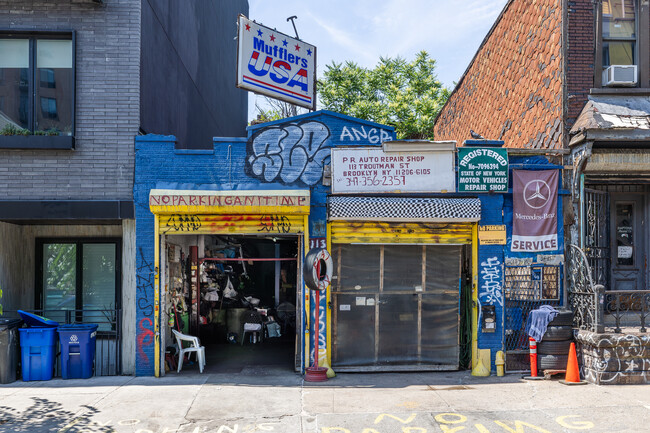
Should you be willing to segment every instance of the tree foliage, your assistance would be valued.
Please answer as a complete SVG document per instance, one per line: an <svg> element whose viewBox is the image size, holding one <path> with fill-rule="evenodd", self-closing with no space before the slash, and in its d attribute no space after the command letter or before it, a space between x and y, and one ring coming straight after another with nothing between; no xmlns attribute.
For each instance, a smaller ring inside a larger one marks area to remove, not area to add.
<svg viewBox="0 0 650 433"><path fill-rule="evenodd" d="M306 109L297 106L288 102L264 96L264 104L255 103L256 115L256 119L250 121L251 125L274 121L307 113Z"/></svg>
<svg viewBox="0 0 650 433"><path fill-rule="evenodd" d="M374 69L369 69L359 66L354 62L348 61L343 64L333 62L327 66L324 76L318 83L320 108L379 123L394 126L399 139L433 139L434 120L448 98L451 92L438 81L434 72L436 63L425 50L416 54L415 60L408 62L401 57L391 58L382 57Z"/></svg>

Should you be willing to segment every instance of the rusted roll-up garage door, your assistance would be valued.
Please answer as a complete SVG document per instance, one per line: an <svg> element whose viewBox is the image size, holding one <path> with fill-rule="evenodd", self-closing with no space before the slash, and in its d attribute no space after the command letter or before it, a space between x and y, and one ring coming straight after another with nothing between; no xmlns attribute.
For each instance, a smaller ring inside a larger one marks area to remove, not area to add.
<svg viewBox="0 0 650 433"><path fill-rule="evenodd" d="M464 246L472 241L472 220L480 217L480 210L461 221L439 222L338 220L331 221L332 255L335 261L332 289L332 365L339 370L448 370L457 369L459 364L459 319L461 268ZM394 218L395 212L386 211L387 216Z"/></svg>

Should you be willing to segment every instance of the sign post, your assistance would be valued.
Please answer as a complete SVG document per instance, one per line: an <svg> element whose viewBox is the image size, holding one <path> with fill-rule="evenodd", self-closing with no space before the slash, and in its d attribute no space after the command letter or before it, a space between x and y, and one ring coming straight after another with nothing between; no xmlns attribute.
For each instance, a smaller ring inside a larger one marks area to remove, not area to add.
<svg viewBox="0 0 650 433"><path fill-rule="evenodd" d="M458 149L458 192L499 192L506 193L508 190L508 160L507 149L499 148L486 148L462 147Z"/></svg>

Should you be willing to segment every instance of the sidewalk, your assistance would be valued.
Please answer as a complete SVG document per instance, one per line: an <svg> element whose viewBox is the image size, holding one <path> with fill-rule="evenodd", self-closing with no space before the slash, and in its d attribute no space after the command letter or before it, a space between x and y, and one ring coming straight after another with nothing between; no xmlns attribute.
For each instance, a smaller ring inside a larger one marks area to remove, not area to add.
<svg viewBox="0 0 650 433"><path fill-rule="evenodd" d="M18 382L0 386L0 432L44 432L221 433L276 432L299 433L338 433L517 432L650 432L650 386L563 386L557 380L523 381L518 374L501 377L474 378L467 372L357 374L340 374L326 383L306 383L294 372L278 369L248 367L238 374L199 374L190 369L179 374L172 373L163 378L102 377L85 380L53 380L45 382Z"/></svg>

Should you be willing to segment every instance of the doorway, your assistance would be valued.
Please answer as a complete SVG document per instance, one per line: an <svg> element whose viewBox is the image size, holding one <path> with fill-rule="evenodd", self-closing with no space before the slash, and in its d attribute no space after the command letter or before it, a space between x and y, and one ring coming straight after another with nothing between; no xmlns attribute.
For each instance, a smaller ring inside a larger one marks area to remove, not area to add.
<svg viewBox="0 0 650 433"><path fill-rule="evenodd" d="M647 258L646 253L647 231L645 219L645 197L641 194L633 194L611 193L610 197L611 251L611 289L616 290L641 290L647 288L645 275Z"/></svg>
<svg viewBox="0 0 650 433"><path fill-rule="evenodd" d="M175 343L172 337L171 329L199 337L206 351L206 371L212 373L238 373L250 368L259 369L277 368L291 370L300 366L300 340L297 336L299 331L297 320L301 306L299 268L301 263L302 237L298 235L207 235L164 235L162 245L165 259L163 283L168 287L165 314L167 321L165 344L166 351L173 352ZM195 368L184 363L183 370Z"/></svg>

